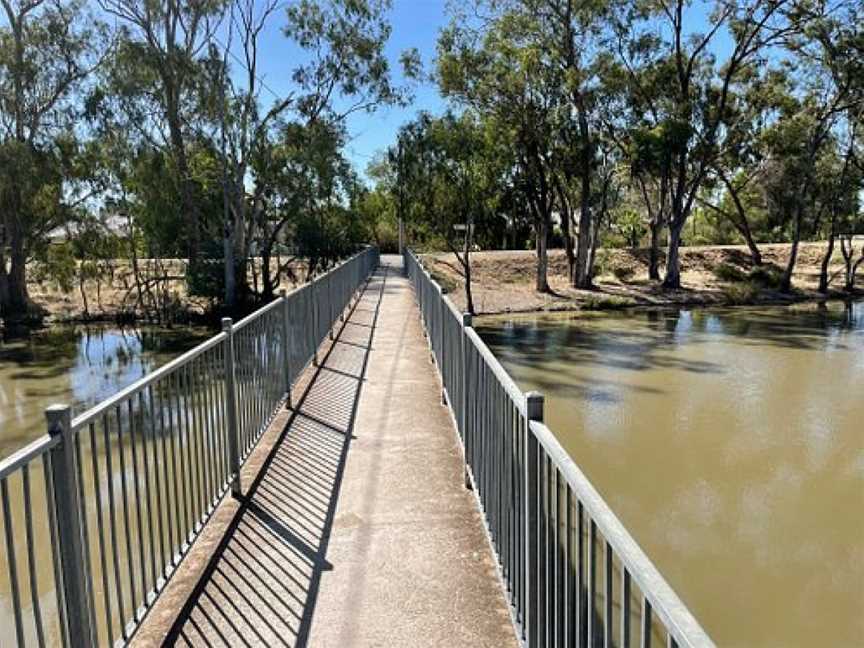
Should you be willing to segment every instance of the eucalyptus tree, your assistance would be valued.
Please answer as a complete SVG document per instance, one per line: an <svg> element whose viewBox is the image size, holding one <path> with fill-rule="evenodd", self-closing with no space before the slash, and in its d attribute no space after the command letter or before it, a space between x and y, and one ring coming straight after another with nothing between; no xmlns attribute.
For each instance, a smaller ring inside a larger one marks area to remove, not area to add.
<svg viewBox="0 0 864 648"><path fill-rule="evenodd" d="M445 95L498 121L519 152L520 181L534 215L538 258L537 290L547 290L545 249L553 212L560 216L573 286L590 287L597 227L594 211L603 198L598 190L598 166L604 157L597 146L603 124L601 104L597 97L605 91L598 75L611 34L609 18L615 3L606 1L587 3L571 0L478 0L475 7L479 25L459 14L439 41L439 82ZM575 254L571 247L571 225L576 230Z"/></svg>
<svg viewBox="0 0 864 648"><path fill-rule="evenodd" d="M86 135L77 125L82 95L86 90L90 74L100 62L104 52L101 26L79 1L0 0L0 315L11 319L26 314L30 307L26 279L26 267L48 232L64 223L73 208L87 201L89 192L83 180L88 177Z"/></svg>
<svg viewBox="0 0 864 648"><path fill-rule="evenodd" d="M735 85L757 68L766 65L774 48L783 42L794 28L785 10L792 0L716 0L708 13L704 34L691 28L696 23L693 12L702 10L688 0L650 0L638 7L646 12L640 19L625 25L618 30L624 34L618 52L638 91L632 96L643 107L643 128L662 130L669 165L668 194L668 224L669 233L664 284L667 288L680 288L679 250L685 225L708 175L727 144L728 128L735 99ZM655 70L663 82L649 85L642 82L644 70ZM722 48L718 43L724 36L729 42Z"/></svg>
<svg viewBox="0 0 864 648"><path fill-rule="evenodd" d="M184 240L190 269L194 272L198 264L202 241L202 207L198 195L199 189L190 164L190 148L196 136L200 115L198 92L204 72L203 60L223 18L229 0L198 0L192 3L175 0L98 0L101 9L116 20L117 49L113 57L102 99L116 104L115 119L126 127L129 134L138 138L145 145L169 154L178 179L180 204L185 220Z"/></svg>
<svg viewBox="0 0 864 648"><path fill-rule="evenodd" d="M782 277L781 290L790 291L801 238L804 234L818 230L820 197L825 204L826 186L831 184L820 176L833 174L831 156L844 149L843 142L848 142L864 107L864 66L860 58L863 48L862 10L859 3L842 0L801 0L790 9L790 17L800 27L784 41L790 57L786 65L790 69L788 90L779 101L779 117L766 131L764 136L770 155L769 163L774 175L764 184L772 207L788 224L792 242L789 258ZM841 202L844 197L828 190L829 201ZM848 159L854 149L846 146Z"/></svg>
<svg viewBox="0 0 864 648"><path fill-rule="evenodd" d="M471 252L476 242L489 242L492 221L498 216L498 202L503 193L507 167L507 153L499 147L495 129L490 129L470 111L457 115L449 113L437 118L424 113L401 129L397 149L391 156L400 170L400 183L404 185L408 206L407 212L413 224L424 227L442 241L457 260L464 280L465 297L468 312L475 313L472 286Z"/></svg>
<svg viewBox="0 0 864 648"><path fill-rule="evenodd" d="M552 230L556 200L557 148L560 143L562 104L562 73L543 61L544 49L533 37L536 24L531 16L523 12L510 10L509 4L502 13L495 13L481 28L456 18L440 36L438 44L437 79L444 96L482 116L499 139L511 147L513 154L513 184L525 197L533 224L537 262L535 288L541 292L548 292L548 243Z"/></svg>
<svg viewBox="0 0 864 648"><path fill-rule="evenodd" d="M229 9L224 47L211 47L208 70L211 118L223 157L224 212L225 296L227 304L233 304L237 294L247 294L245 262L253 245L263 251L267 264L276 241L287 236L289 224L301 216L302 208L322 199L311 185L339 168L342 180L347 176L341 151L346 142L344 129L348 117L357 112L371 112L385 105L404 104L409 96L406 88L394 85L384 48L391 32L386 15L390 0L305 0L289 5L275 1L236 0ZM283 72L293 82L283 96L273 92L260 74L261 37L281 14L283 35L303 52L297 63ZM414 50L401 54L402 67L409 78L417 74L418 57ZM269 266L264 273L264 297L270 294L284 267L271 276ZM326 201L339 199L331 181ZM294 182L287 176L300 173Z"/></svg>

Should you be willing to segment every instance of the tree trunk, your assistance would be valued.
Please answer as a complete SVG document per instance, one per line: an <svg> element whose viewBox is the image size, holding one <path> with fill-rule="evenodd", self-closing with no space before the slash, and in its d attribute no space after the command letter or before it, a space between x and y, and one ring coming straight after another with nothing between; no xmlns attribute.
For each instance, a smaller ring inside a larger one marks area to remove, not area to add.
<svg viewBox="0 0 864 648"><path fill-rule="evenodd" d="M762 266L762 258L761 253L753 237L746 211L739 195L740 188L735 187L725 174L721 173L720 177L733 201L737 214L737 219L730 218L732 223L743 237L749 249L754 266Z"/></svg>
<svg viewBox="0 0 864 648"><path fill-rule="evenodd" d="M574 276L576 261L573 248L573 239L571 231L571 215L570 210L564 202L564 197L562 192L561 201L561 223L568 269L568 277L572 279Z"/></svg>
<svg viewBox="0 0 864 648"><path fill-rule="evenodd" d="M780 290L785 293L791 292L792 288L792 277L797 260L797 256L801 233L801 227L802 215L800 206L795 213L795 221L792 246L789 259L781 281Z"/></svg>
<svg viewBox="0 0 864 648"><path fill-rule="evenodd" d="M23 317L28 313L29 297L26 282L26 253L23 248L23 241L14 231L11 240L11 265L7 280L7 287L8 295L6 313L7 318Z"/></svg>
<svg viewBox="0 0 864 648"><path fill-rule="evenodd" d="M537 256L536 289L539 292L549 292L549 287L547 274L548 266L548 261L547 240L548 236L547 219L543 217L536 223L536 252Z"/></svg>
<svg viewBox="0 0 864 648"><path fill-rule="evenodd" d="M685 221L682 219L676 221L675 225L670 223L669 230L669 243L667 251L666 264L666 273L663 282L663 287L667 289L681 289L679 251L683 226Z"/></svg>
<svg viewBox="0 0 864 648"><path fill-rule="evenodd" d="M662 229L662 223L658 218L649 222L650 236L649 271L649 279L658 281L661 279L659 270L660 250L660 233Z"/></svg>
<svg viewBox="0 0 864 648"><path fill-rule="evenodd" d="M830 231L826 253L821 262L818 291L824 294L828 292L829 279L828 278L830 261L834 251L835 243L835 234L833 220L832 218L832 226Z"/></svg>
<svg viewBox="0 0 864 648"><path fill-rule="evenodd" d="M592 155L590 133L584 107L580 97L578 104L578 115L581 150L581 167L580 171L581 191L579 226L577 237L576 264L576 274L572 279L574 288L590 288L592 284L590 252L592 239L591 178Z"/></svg>

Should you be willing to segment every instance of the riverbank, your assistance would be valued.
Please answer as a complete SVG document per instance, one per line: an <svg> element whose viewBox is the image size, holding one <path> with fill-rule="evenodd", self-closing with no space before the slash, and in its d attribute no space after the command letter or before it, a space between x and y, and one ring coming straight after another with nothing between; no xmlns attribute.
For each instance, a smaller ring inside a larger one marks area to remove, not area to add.
<svg viewBox="0 0 864 648"><path fill-rule="evenodd" d="M765 270L753 272L746 246L708 246L681 248L682 286L681 290L664 290L658 281L648 279L648 249L611 249L598 251L595 290L579 290L570 286L567 274L567 261L563 250L550 250L548 279L552 293L540 293L535 290L536 257L533 251L491 251L472 254L472 285L475 308L478 315L527 312L620 309L632 307L679 305L744 305L777 304L849 298L843 289L842 256L838 248L833 255L828 275L833 278L827 296L817 291L820 265L825 252L825 242L801 243L790 295L776 289L777 274L785 267L791 246L787 244L760 245ZM421 255L425 264L460 310L466 307L464 283L454 256L449 253L430 253Z"/></svg>
<svg viewBox="0 0 864 648"><path fill-rule="evenodd" d="M82 282L70 279L65 286L53 279L36 262L28 268L28 291L32 306L32 315L19 322L12 323L0 321L0 329L3 325L24 328L55 324L125 324L136 322L183 324L218 324L218 313L214 315L213 299L190 294L187 286L185 261L179 259L139 260L140 278L137 282L130 261L117 259L101 272L99 279L86 279ZM295 274L295 281L286 280L281 287L290 290L302 284L306 269L302 262L293 262L290 269ZM250 268L249 285L256 285L256 275Z"/></svg>

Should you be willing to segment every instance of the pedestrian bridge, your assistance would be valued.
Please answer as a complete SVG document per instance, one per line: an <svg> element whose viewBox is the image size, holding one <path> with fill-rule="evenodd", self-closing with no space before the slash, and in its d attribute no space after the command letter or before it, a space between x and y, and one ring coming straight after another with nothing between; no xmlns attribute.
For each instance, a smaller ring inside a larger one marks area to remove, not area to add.
<svg viewBox="0 0 864 648"><path fill-rule="evenodd" d="M46 436L1 462L5 559L11 602L0 614L2 645L379 646L712 646L711 641L543 423L543 396L521 393L472 328L470 317L459 314L413 255L381 257L371 247L309 285L283 296L240 322L225 321L222 333L75 419L65 406L49 409ZM24 495L20 512L8 484Z"/></svg>

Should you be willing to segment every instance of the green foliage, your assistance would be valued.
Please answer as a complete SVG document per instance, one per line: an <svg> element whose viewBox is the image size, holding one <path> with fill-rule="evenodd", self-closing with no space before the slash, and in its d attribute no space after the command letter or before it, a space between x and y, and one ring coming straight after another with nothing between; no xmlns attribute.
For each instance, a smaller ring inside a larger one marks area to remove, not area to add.
<svg viewBox="0 0 864 648"><path fill-rule="evenodd" d="M74 290L77 276L77 264L72 243L66 242L60 244L50 245L46 247L34 274L37 282L42 283L47 281L53 283L63 292L68 293Z"/></svg>
<svg viewBox="0 0 864 648"><path fill-rule="evenodd" d="M782 281L783 270L775 265L771 264L763 264L765 265L753 267L748 274L749 281L764 288L773 289L779 289Z"/></svg>
<svg viewBox="0 0 864 648"><path fill-rule="evenodd" d="M592 294L580 299L579 303L581 310L615 310L627 308L635 306L636 302L632 298L613 295L594 295Z"/></svg>
<svg viewBox="0 0 864 648"><path fill-rule="evenodd" d="M612 270L613 274L617 279L623 283L626 283L632 279L635 274L635 269L631 266L617 266Z"/></svg>
<svg viewBox="0 0 864 648"><path fill-rule="evenodd" d="M731 305L742 305L751 304L755 302L759 296L760 292L759 286L751 282L745 282L731 284L723 287L722 292L725 302Z"/></svg>
<svg viewBox="0 0 864 648"><path fill-rule="evenodd" d="M748 279L748 275L738 267L727 262L722 262L714 267L713 274L720 280L725 282L734 283L742 282Z"/></svg>

